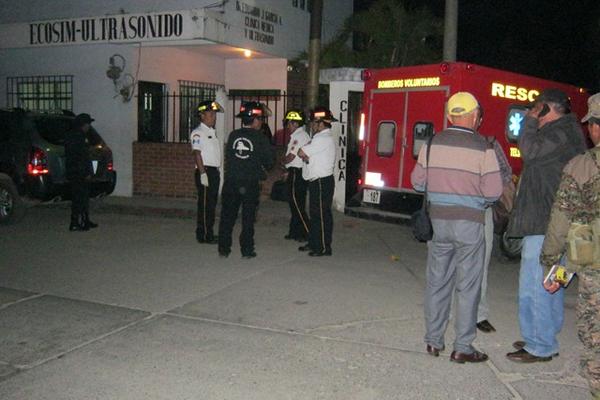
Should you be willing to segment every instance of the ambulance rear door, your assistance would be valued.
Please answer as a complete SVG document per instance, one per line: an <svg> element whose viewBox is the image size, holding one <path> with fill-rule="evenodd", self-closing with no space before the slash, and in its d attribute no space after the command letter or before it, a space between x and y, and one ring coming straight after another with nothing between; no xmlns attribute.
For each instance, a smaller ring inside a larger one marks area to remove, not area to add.
<svg viewBox="0 0 600 400"><path fill-rule="evenodd" d="M437 87L436 88L415 90L406 92L407 96L405 118L403 122L402 147L399 182L399 188L412 190L412 186L410 180L410 175L416 163L421 146L436 132L440 132L446 127L445 106L448 96L449 88Z"/></svg>
<svg viewBox="0 0 600 400"><path fill-rule="evenodd" d="M414 191L410 182L410 175L415 164L420 148L434 132L438 132L445 128L445 116L444 109L449 90L448 86L431 88L383 90L373 90L371 94L369 116L367 123L369 135L365 157L365 186L377 188L381 190L404 191Z"/></svg>

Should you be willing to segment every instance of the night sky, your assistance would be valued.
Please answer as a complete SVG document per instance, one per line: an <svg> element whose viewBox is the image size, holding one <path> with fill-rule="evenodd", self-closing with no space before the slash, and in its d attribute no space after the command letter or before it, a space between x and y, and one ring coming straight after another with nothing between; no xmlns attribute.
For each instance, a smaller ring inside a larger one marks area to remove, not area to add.
<svg viewBox="0 0 600 400"><path fill-rule="evenodd" d="M457 60L488 66L541 77L588 88L593 93L600 90L600 0L459 0L459 8ZM406 0L405 3L415 7L427 4L436 15L443 19L445 0ZM355 0L355 9L364 9L375 0Z"/></svg>

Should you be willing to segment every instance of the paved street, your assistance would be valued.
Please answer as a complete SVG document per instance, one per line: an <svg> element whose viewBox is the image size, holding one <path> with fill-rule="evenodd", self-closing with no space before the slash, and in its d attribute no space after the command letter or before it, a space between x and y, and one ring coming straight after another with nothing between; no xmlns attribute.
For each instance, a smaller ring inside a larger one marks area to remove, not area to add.
<svg viewBox="0 0 600 400"><path fill-rule="evenodd" d="M138 200L111 198L95 204L92 217L101 227L87 233L67 232L69 210L64 206L32 207L19 225L0 227L0 400L69 399L345 399L589 399L586 382L577 374L580 346L575 329L576 284L568 290L560 357L550 362L527 365L511 363L504 355L519 336L516 299L518 265L493 258L490 274L491 321L499 332L479 335L475 345L490 355L490 361L477 365L449 363L453 337L452 321L446 334L446 349L438 359L426 354L423 342L423 295L426 246L414 241L407 226L378 223L335 214L333 257L311 258L297 251L298 243L283 240L287 227L287 204L268 201L261 203L256 231L257 259L241 260L236 239L229 259L218 258L216 247L195 243L194 202L164 200L143 209ZM160 207L178 210L161 212Z"/></svg>

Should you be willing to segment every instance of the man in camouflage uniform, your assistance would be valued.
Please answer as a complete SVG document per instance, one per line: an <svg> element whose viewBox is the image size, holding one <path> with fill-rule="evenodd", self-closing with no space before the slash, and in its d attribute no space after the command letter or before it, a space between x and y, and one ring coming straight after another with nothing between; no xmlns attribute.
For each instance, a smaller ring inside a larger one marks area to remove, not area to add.
<svg viewBox="0 0 600 400"><path fill-rule="evenodd" d="M582 154L575 157L565 166L559 188L552 208L550 221L543 246L540 262L548 268L560 262L567 248L567 268L569 272L576 272L579 277L578 331L579 337L585 347L581 360L581 366L585 375L589 382L591 391L595 399L600 399L600 247L598 242L600 233L600 93L588 99L589 111L582 121L588 123L589 136L595 147ZM559 287L555 281L552 285L544 284L547 290L554 293ZM574 257L580 257L581 265L574 264ZM586 250L580 243L587 243L587 257L585 256ZM577 234L577 229L581 232L588 231L582 236ZM577 248L578 256L572 249Z"/></svg>

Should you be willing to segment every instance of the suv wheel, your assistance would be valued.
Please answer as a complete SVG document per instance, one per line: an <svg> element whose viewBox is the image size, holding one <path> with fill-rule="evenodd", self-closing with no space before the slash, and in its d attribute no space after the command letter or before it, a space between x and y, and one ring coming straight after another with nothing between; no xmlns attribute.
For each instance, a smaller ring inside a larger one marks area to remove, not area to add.
<svg viewBox="0 0 600 400"><path fill-rule="evenodd" d="M16 189L11 180L0 178L0 224L8 224L17 222L25 215L25 206Z"/></svg>

